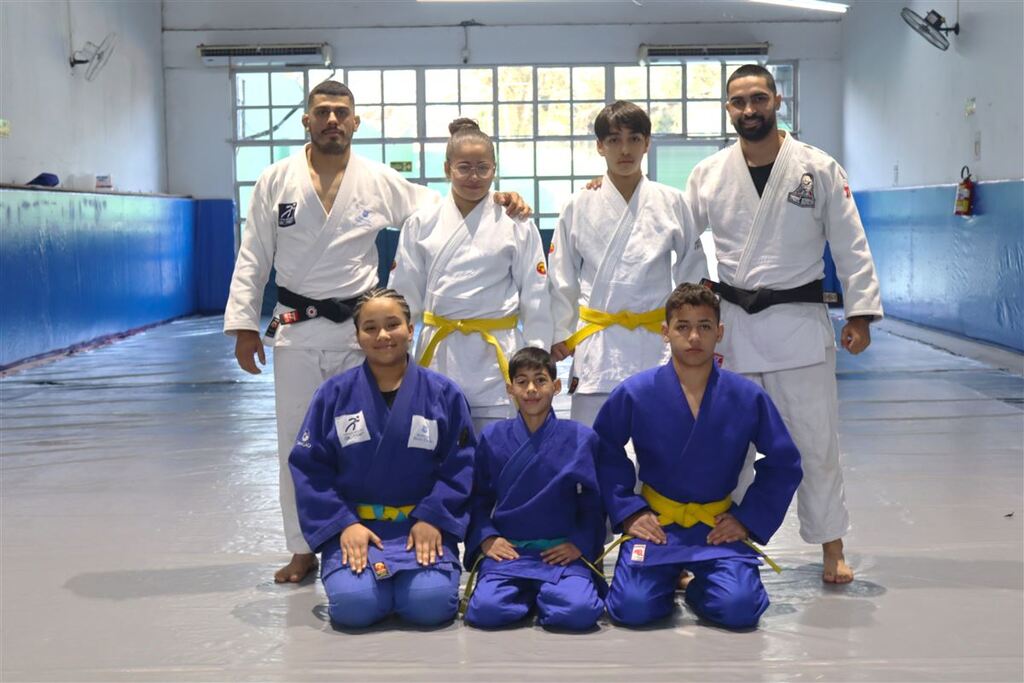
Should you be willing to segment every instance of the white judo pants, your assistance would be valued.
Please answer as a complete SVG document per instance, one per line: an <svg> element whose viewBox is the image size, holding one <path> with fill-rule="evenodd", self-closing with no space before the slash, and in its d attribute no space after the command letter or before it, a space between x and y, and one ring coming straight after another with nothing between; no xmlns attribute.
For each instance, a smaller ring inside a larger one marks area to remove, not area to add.
<svg viewBox="0 0 1024 683"><path fill-rule="evenodd" d="M581 394L577 393L572 395L571 401L570 418L587 426L592 427L597 414L609 396L609 393Z"/></svg>
<svg viewBox="0 0 1024 683"><path fill-rule="evenodd" d="M302 534L298 519L294 484L288 464L288 460L314 393L325 380L361 363L365 357L360 350L326 351L317 349L280 346L273 349L273 360L279 465L279 496L284 525L287 549L294 554L306 554L312 552Z"/></svg>
<svg viewBox="0 0 1024 683"><path fill-rule="evenodd" d="M801 455L803 478L797 493L797 507L801 538L808 543L819 544L842 538L849 531L850 523L845 501L838 437L838 408L835 347L826 350L826 362L806 367L744 375L764 388L778 409ZM754 452L752 447L734 497L739 501L754 478Z"/></svg>

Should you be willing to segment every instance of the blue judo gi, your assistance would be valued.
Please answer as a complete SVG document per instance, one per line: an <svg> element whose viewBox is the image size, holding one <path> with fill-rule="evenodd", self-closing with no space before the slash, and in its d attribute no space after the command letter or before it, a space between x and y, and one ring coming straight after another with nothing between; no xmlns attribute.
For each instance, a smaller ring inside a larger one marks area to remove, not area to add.
<svg viewBox="0 0 1024 683"><path fill-rule="evenodd" d="M736 487L751 442L764 457L755 462L755 479L740 504L732 504L730 512L747 528L752 540L764 545L781 524L802 476L799 453L774 405L763 389L741 376L713 366L696 420L691 412L671 362L630 377L612 392L596 418L593 428L611 448L602 450L598 462L598 476L605 504L616 531L629 516L650 506L634 491L636 474L622 447L632 438L641 480L665 497L678 502L709 503L727 498ZM741 542L712 546L705 541L712 528L700 522L687 529L674 523L665 527L668 542L662 546L636 538L622 543L606 606L614 621L635 627L669 615L674 605L674 591L682 568L694 573L685 593L685 600L700 617L731 629L754 626L770 602L759 577L760 560L752 548Z"/></svg>
<svg viewBox="0 0 1024 683"><path fill-rule="evenodd" d="M585 558L593 559L600 553L605 532L605 517L597 484L595 457L601 444L593 430L577 422L557 419L553 412L536 432L531 435L521 417L490 424L482 431L475 459L470 529L466 541L467 556L472 562L481 551L480 544L490 536L501 536L517 547L519 559L498 561L485 557L479 565L477 582L464 619L474 626L490 628L505 626L525 617L535 606L541 626L571 630L591 629L603 611L604 582L580 559L564 567L543 562L540 552L568 540L577 546Z"/></svg>
<svg viewBox="0 0 1024 683"><path fill-rule="evenodd" d="M475 441L468 405L458 386L446 377L410 362L392 406L388 408L367 363L327 380L314 395L289 461L294 480L301 529L310 547L321 554L321 577L328 597L331 620L345 627L365 627L393 613L417 625L435 625L453 619L457 611L460 565L457 545L466 533ZM382 539L383 551L370 544L367 569L358 575L341 563L340 532L353 523L362 523ZM443 533L444 555L428 568L417 564L414 550L406 550L407 537L414 522L422 520L435 526ZM393 508L416 506L408 513L396 514Z"/></svg>

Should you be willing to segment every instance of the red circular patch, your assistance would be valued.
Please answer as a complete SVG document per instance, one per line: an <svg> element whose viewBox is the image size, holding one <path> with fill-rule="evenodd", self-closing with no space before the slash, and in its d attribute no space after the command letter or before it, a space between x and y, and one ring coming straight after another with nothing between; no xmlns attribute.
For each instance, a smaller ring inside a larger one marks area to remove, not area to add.
<svg viewBox="0 0 1024 683"><path fill-rule="evenodd" d="M544 262L540 261L536 266L536 269L538 273L542 275L546 275L546 267Z"/></svg>

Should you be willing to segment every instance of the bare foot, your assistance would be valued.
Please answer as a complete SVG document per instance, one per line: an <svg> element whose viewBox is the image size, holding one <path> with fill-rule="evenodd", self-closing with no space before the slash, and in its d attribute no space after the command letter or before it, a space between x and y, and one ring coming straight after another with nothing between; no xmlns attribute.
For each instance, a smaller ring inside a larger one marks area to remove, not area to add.
<svg viewBox="0 0 1024 683"><path fill-rule="evenodd" d="M844 555L842 538L822 544L824 568L822 578L825 583L844 584L852 582L854 577L853 570L847 565Z"/></svg>
<svg viewBox="0 0 1024 683"><path fill-rule="evenodd" d="M694 577L693 574L686 570L683 570L680 575L678 579L677 586L677 590L681 591L685 591L687 587Z"/></svg>
<svg viewBox="0 0 1024 683"><path fill-rule="evenodd" d="M290 562L285 566L275 572L274 579L276 583L297 583L302 581L310 571L314 570L317 566L317 560L315 554L310 553L306 554L294 554Z"/></svg>

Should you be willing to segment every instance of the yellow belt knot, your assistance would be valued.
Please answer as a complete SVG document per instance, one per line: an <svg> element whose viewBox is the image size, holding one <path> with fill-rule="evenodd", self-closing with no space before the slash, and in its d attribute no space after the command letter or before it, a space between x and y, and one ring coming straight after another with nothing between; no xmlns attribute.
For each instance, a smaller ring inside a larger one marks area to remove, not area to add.
<svg viewBox="0 0 1024 683"><path fill-rule="evenodd" d="M436 350L441 341L450 334L457 331L463 334L479 333L487 343L494 347L499 366L506 383L510 382L508 371L508 362L503 350L497 340L491 332L501 330L515 329L519 318L515 315L494 319L479 318L475 319L448 319L428 311L423 314L423 323L437 328L423 352L418 362L423 367L429 366Z"/></svg>
<svg viewBox="0 0 1024 683"><path fill-rule="evenodd" d="M664 317L664 310L658 309L639 313L627 310L611 313L581 306L579 310L580 320L589 324L581 328L564 342L573 351L583 340L600 331L614 325L618 325L631 330L642 328L659 335Z"/></svg>

